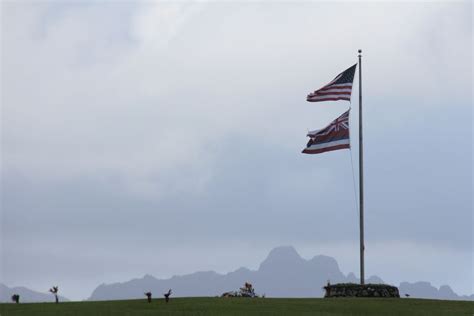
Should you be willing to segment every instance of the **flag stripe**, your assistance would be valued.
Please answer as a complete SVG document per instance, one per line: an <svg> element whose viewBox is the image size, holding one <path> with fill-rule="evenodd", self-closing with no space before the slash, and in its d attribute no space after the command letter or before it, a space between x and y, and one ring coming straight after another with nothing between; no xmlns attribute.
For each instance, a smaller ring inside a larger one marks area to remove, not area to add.
<svg viewBox="0 0 474 316"><path fill-rule="evenodd" d="M352 85L357 63L340 74L334 79L329 83L321 88L307 95L307 101L310 102L332 101L341 100L345 100L350 101L351 97Z"/></svg>
<svg viewBox="0 0 474 316"><path fill-rule="evenodd" d="M350 97L344 94L326 94L324 95L320 95L312 97L312 98L316 99L327 98L350 98Z"/></svg>
<svg viewBox="0 0 474 316"><path fill-rule="evenodd" d="M343 145L330 146L319 149L306 149L302 151L302 153L309 154L317 154L326 152L331 151L343 149L349 149L351 145L347 144L341 144Z"/></svg>
<svg viewBox="0 0 474 316"><path fill-rule="evenodd" d="M345 139L336 140L322 143L320 143L314 144L307 148L305 149L312 150L313 150L329 147L341 145L349 145L350 143L349 139L347 138Z"/></svg>
<svg viewBox="0 0 474 316"><path fill-rule="evenodd" d="M350 96L350 91L348 94L348 91L344 90L340 90L332 89L330 90L322 91L318 92L318 95L324 96L327 95L335 94L336 95L346 95Z"/></svg>
<svg viewBox="0 0 474 316"><path fill-rule="evenodd" d="M307 101L312 102L322 101L329 100L345 100L350 101L350 97L333 95L330 95L326 96L321 96L309 98L308 97Z"/></svg>
<svg viewBox="0 0 474 316"><path fill-rule="evenodd" d="M318 91L334 88L352 88L352 83L347 83L343 84L334 84L325 86L322 88L318 90L316 91Z"/></svg>
<svg viewBox="0 0 474 316"><path fill-rule="evenodd" d="M316 154L336 150L350 148L349 113L350 109L344 113L330 123L329 125L322 129L310 132L307 135L310 139L302 153L311 154Z"/></svg>
<svg viewBox="0 0 474 316"><path fill-rule="evenodd" d="M322 144L330 142L337 141L345 139L348 139L348 131L346 130L341 130L339 131L333 131L327 134L320 135L314 136L309 136L312 137L317 137L317 142L318 144Z"/></svg>
<svg viewBox="0 0 474 316"><path fill-rule="evenodd" d="M352 83L351 85L337 86L332 86L324 88L319 89L318 91L324 91L332 89L336 89L339 90L343 89L347 89L351 90L352 88Z"/></svg>

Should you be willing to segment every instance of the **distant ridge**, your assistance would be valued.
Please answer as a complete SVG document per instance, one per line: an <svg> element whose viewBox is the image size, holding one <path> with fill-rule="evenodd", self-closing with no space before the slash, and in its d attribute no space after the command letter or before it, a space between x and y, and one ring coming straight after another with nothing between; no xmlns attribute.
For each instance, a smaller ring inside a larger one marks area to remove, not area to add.
<svg viewBox="0 0 474 316"><path fill-rule="evenodd" d="M150 275L146 275L140 279L134 279L124 283L103 284L96 288L88 300L108 300L142 298L145 291L152 291L157 298L171 287L175 295L179 297L188 296L217 296L227 291L236 290L246 282L251 282L258 294L264 294L268 297L323 297L323 287L329 279L331 283L346 282L359 282L358 278L352 273L345 275L340 271L337 261L330 256L318 255L309 260L302 258L292 246L283 246L272 249L266 258L260 265L257 271L253 271L243 267L226 274L219 274L213 271L203 271L180 276L174 276L168 279L157 279ZM410 283L404 282L400 286L400 295L407 293L412 297L459 300L474 300L474 295L469 296L459 296L453 292L449 286L443 286L438 290L427 282ZM382 279L376 276L372 276L365 281L369 283L383 283Z"/></svg>
<svg viewBox="0 0 474 316"><path fill-rule="evenodd" d="M341 272L337 262L333 257L318 255L309 260L302 258L293 247L289 246L273 248L256 271L243 267L226 274L220 274L213 271L202 271L180 276L176 276L166 279L158 279L149 274L125 282L99 285L92 293L88 300L111 300L144 298L143 292L151 291L154 297L161 297L169 288L173 288L173 295L178 297L193 296L216 296L228 291L236 290L248 281L252 283L258 294L264 294L268 297L323 297L322 287L329 279L331 283L346 282L358 283L359 279L352 272L346 275ZM402 282L399 287L401 297L408 293L411 298L443 299L450 300L474 300L474 295L464 296L457 295L448 285L443 285L439 289L427 282ZM0 282L0 302L11 302L11 294L20 294L20 302L54 302L54 296L49 293L43 293L31 290L25 287L8 287ZM384 283L382 279L376 276L372 276L365 281L369 283ZM60 296L60 302L69 300L64 297Z"/></svg>
<svg viewBox="0 0 474 316"><path fill-rule="evenodd" d="M399 287L400 294L403 295L406 293L410 294L410 297L419 298L433 299L456 300L474 300L474 294L468 296L464 295L461 296L456 294L448 285L443 285L438 289L432 285L428 282L418 282L412 283L406 282L402 282Z"/></svg>
<svg viewBox="0 0 474 316"><path fill-rule="evenodd" d="M11 296L14 294L20 294L20 303L41 302L54 302L55 300L53 294L49 293L43 293L31 290L25 287L9 287L5 285L0 283L0 302L11 302ZM59 301L69 301L66 297L59 296Z"/></svg>

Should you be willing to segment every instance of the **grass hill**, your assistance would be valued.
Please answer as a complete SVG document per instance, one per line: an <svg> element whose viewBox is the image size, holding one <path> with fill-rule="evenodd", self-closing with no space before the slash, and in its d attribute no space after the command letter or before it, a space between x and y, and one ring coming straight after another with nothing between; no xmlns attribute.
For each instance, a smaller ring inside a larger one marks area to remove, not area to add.
<svg viewBox="0 0 474 316"><path fill-rule="evenodd" d="M306 299L261 298L257 299L233 298L174 298L167 305L163 299L156 299L151 303L147 303L146 299L138 300L114 301L79 302L67 302L58 304L48 303L20 304L0 304L0 315L5 316L50 316L54 315L63 316L78 316L82 315L93 316L126 316L164 315L171 316L192 315L207 316L246 315L288 315L361 316L379 315L442 316L472 315L474 311L474 302L466 301L453 301L410 299L320 299L316 298Z"/></svg>

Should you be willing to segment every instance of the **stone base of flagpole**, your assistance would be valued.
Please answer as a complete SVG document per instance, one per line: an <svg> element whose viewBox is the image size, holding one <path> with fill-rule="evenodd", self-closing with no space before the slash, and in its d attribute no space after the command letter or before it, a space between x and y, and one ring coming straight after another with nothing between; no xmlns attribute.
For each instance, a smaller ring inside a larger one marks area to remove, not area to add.
<svg viewBox="0 0 474 316"><path fill-rule="evenodd" d="M324 287L325 291L325 298L340 297L369 297L374 298L378 297L383 298L400 298L399 291L397 287L389 285L383 284L366 284L362 285L360 284L350 283L330 284L329 283Z"/></svg>

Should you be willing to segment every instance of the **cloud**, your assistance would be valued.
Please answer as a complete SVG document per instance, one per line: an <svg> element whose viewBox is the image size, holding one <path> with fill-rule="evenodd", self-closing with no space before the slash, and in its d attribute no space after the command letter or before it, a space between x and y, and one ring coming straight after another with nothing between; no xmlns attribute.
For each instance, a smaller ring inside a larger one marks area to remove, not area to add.
<svg viewBox="0 0 474 316"><path fill-rule="evenodd" d="M367 242L396 243L425 248L435 243L448 252L462 252L462 266L471 265L465 254L472 250L472 184L469 171L472 167L471 133L472 39L470 4L355 4L301 3L291 6L286 3L151 3L132 4L94 3L75 5L2 3L2 179L3 255L9 255L8 269L38 255L33 252L21 257L14 248L34 240L34 245L68 262L77 256L66 245L89 250L97 260L101 249L108 249L107 257L116 258L125 253L147 251L150 241L164 252L184 253L198 245L243 254L241 249L260 241L262 253L278 244L329 243L350 243L359 238L349 151L316 156L301 156L306 131L323 126L347 108L348 104L306 104L304 96L356 61L357 48L363 48L367 234ZM205 266L192 261L177 272L188 272ZM88 264L91 281L101 275L101 269ZM119 268L107 277L119 279ZM19 272L10 274L9 280L19 280ZM357 167L357 151L351 152ZM464 282L457 291L466 292ZM351 124L358 121L356 110ZM145 257L151 263L156 257Z"/></svg>

